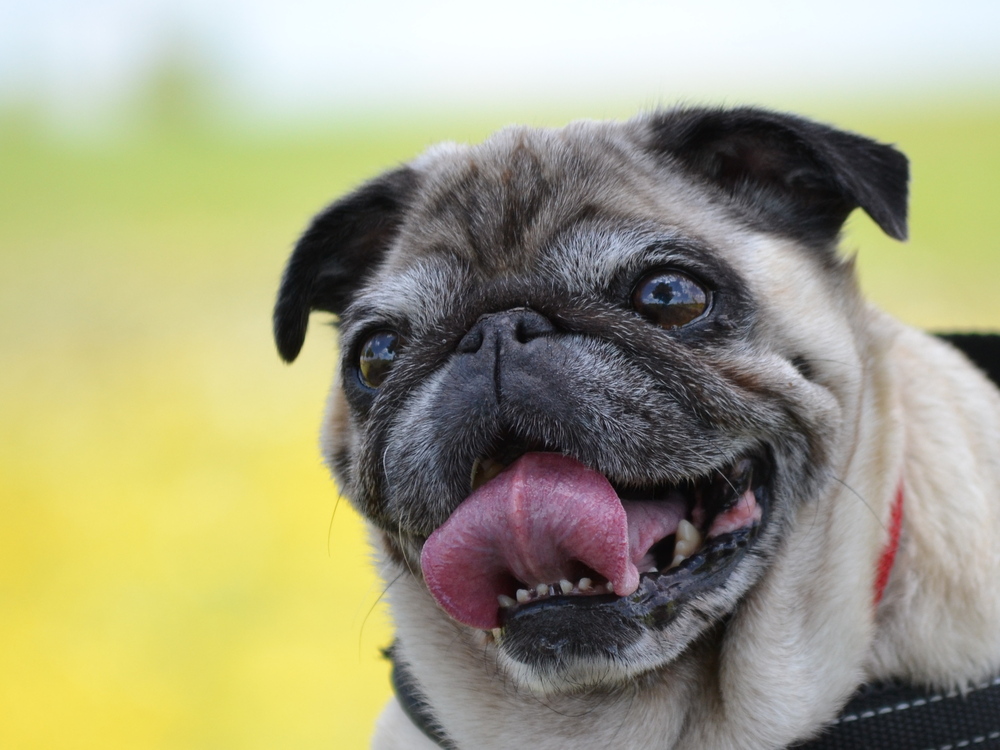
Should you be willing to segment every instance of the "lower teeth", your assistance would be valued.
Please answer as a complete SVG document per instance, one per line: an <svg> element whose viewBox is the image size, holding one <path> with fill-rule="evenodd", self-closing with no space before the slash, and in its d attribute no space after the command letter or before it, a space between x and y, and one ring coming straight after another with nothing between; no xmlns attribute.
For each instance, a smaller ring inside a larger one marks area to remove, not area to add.
<svg viewBox="0 0 1000 750"><path fill-rule="evenodd" d="M564 579L551 585L539 584L531 589L522 588L517 590L514 598L503 594L497 597L499 605L503 608L513 607L517 604L524 604L560 594L565 595L596 595L614 592L612 583L595 584L588 578L583 578L575 585Z"/></svg>
<svg viewBox="0 0 1000 750"><path fill-rule="evenodd" d="M501 608L509 608L519 604L525 604L558 595L575 595L586 594L597 595L614 592L613 584L609 582L602 584L594 584L592 580L586 577L580 579L575 585L566 579L550 584L538 584L532 588L518 588L514 598L506 595L498 595L498 602ZM669 570L677 567L700 548L704 540L702 535L694 525L686 520L681 520L676 532L676 539L674 547L674 557L666 569ZM660 569L654 566L646 570L646 574L660 574Z"/></svg>

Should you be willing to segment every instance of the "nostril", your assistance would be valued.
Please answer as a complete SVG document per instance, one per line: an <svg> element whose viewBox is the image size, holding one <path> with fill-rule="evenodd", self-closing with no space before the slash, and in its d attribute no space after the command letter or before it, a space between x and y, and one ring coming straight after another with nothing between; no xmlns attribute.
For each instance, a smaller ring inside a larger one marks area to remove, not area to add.
<svg viewBox="0 0 1000 750"><path fill-rule="evenodd" d="M549 319L530 309L518 310L515 324L514 337L520 343L525 344L537 338L554 332L555 328Z"/></svg>
<svg viewBox="0 0 1000 750"><path fill-rule="evenodd" d="M517 322L515 330L515 337L518 342L524 344L534 338L535 336L531 334L525 320L522 319Z"/></svg>
<svg viewBox="0 0 1000 750"><path fill-rule="evenodd" d="M477 325L467 333L460 341L457 347L457 352L471 354L476 352L481 348L483 341L483 336L481 327Z"/></svg>

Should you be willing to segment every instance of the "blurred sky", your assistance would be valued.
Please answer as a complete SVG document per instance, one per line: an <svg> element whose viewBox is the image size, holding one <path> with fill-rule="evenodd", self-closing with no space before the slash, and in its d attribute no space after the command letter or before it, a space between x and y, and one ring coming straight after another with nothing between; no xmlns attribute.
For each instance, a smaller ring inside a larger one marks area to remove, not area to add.
<svg viewBox="0 0 1000 750"><path fill-rule="evenodd" d="M1000 84L1000 3L995 0L955 0L951 2L852 0L829 3L729 0L682 2L638 0L507 0L503 2L373 0L0 0L0 104L30 101L55 118L69 121L98 117L121 106L166 58L182 58L199 72L221 103L277 119L327 113L343 108L378 111L418 106L489 105L511 100L548 103L605 97L647 97L646 103L724 96L750 97L781 91L835 93L865 95L948 93L956 87L979 91Z"/></svg>

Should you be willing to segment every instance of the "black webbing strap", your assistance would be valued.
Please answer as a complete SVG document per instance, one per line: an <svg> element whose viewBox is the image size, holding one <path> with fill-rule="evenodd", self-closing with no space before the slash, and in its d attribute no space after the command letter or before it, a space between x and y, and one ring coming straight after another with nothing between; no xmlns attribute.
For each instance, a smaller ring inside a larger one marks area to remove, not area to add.
<svg viewBox="0 0 1000 750"><path fill-rule="evenodd" d="M793 746L804 750L940 750L1000 748L1000 676L969 690L963 695L956 692L929 692L923 689L897 684L864 685L836 719L817 739Z"/></svg>
<svg viewBox="0 0 1000 750"><path fill-rule="evenodd" d="M960 694L933 692L898 684L869 684L861 687L838 718L815 739L795 746L800 750L1000 750L1000 676ZM414 724L432 741L445 750L457 750L435 718L412 673L394 655L391 646L385 653L392 663L392 685L399 704ZM958 348L1000 386L1000 334L941 334L940 336Z"/></svg>

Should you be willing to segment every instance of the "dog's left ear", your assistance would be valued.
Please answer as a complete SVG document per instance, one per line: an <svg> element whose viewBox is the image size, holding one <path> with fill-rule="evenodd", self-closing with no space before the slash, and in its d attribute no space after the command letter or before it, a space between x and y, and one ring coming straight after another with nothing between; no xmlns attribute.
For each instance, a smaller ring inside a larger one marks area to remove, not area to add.
<svg viewBox="0 0 1000 750"><path fill-rule="evenodd" d="M725 191L740 211L760 227L824 245L835 239L850 212L860 206L890 237L906 239L908 162L904 155L890 146L793 116L752 108L731 109L681 109L658 112L649 119L651 151L671 157L685 168Z"/></svg>
<svg viewBox="0 0 1000 750"><path fill-rule="evenodd" d="M410 167L402 167L377 177L328 207L317 215L299 240L285 268L273 316L274 335L279 353L286 362L292 362L297 356L304 342L310 311L321 310L340 315L366 278L382 259L396 235L417 184L417 175Z"/></svg>

